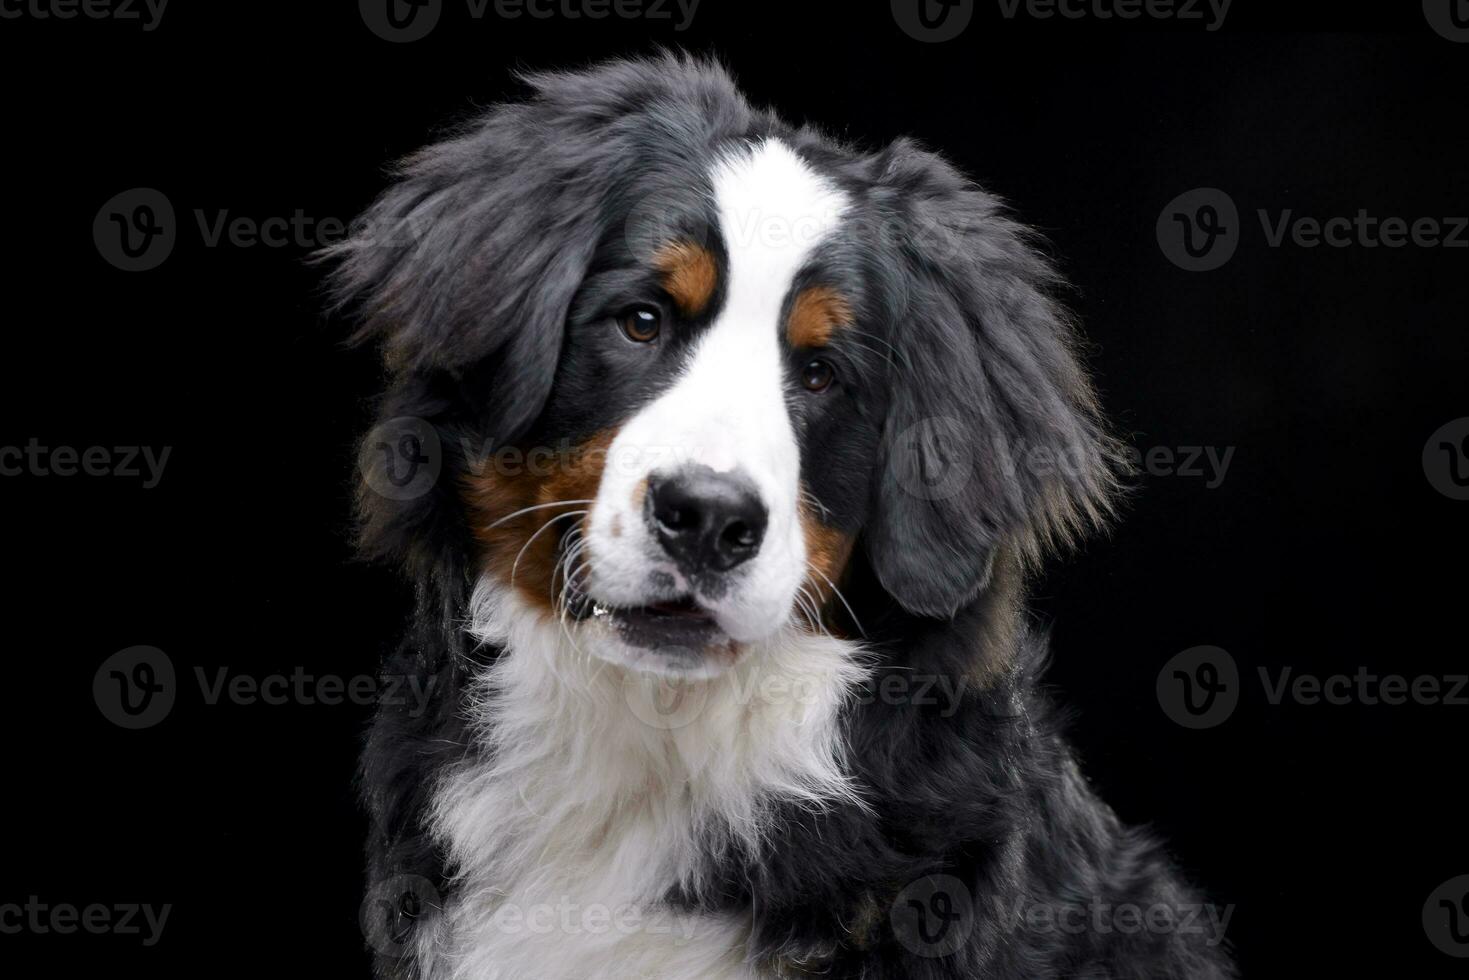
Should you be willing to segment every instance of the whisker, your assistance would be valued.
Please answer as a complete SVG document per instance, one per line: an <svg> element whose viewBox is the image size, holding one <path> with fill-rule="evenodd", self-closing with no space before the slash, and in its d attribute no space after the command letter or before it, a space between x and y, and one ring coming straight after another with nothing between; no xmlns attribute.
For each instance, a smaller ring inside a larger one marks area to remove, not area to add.
<svg viewBox="0 0 1469 980"><path fill-rule="evenodd" d="M843 334L854 334L867 337L885 346L907 366L911 366L906 353L883 338L867 331L863 331L852 327L843 328ZM884 360L891 360L887 356Z"/></svg>
<svg viewBox="0 0 1469 980"><path fill-rule="evenodd" d="M590 511L572 511L565 514L558 515L548 520L527 540L518 553L513 563L510 578L510 585L514 585L519 563L530 546L539 536L558 521L571 517L585 515Z"/></svg>
<svg viewBox="0 0 1469 980"><path fill-rule="evenodd" d="M891 364L892 358L877 349L865 344L855 341L847 340L847 346L856 348L862 351L866 351L879 360Z"/></svg>
<svg viewBox="0 0 1469 980"><path fill-rule="evenodd" d="M802 486L800 490L800 494L802 499L814 508L820 511L823 518L830 518L830 510L808 489Z"/></svg>
<svg viewBox="0 0 1469 980"><path fill-rule="evenodd" d="M579 555L587 548L578 528L572 531L577 536L558 562L552 577L552 592L558 621L562 634L578 657L586 657L572 634L568 622L569 617L570 585L574 574L568 571L574 554ZM556 571L562 574L563 588L559 596L555 596L555 587Z"/></svg>
<svg viewBox="0 0 1469 980"><path fill-rule="evenodd" d="M551 577L551 598L557 602L565 598L565 588L560 598L555 595L555 590L557 575L561 576L563 585L569 585L571 580L566 573L572 562L576 560L585 550L587 546L581 535L579 526L568 531L567 538L571 543L564 546L562 557L558 561Z"/></svg>
<svg viewBox="0 0 1469 980"><path fill-rule="evenodd" d="M808 620L808 624L814 633L818 631L830 636L829 632L822 621L819 612L819 604L809 592L807 586L803 585L798 588L795 598L797 604Z"/></svg>
<svg viewBox="0 0 1469 980"><path fill-rule="evenodd" d="M484 528L484 530L492 529L519 516L536 511L563 506L571 506L594 503L594 500L588 499L584 500L563 500L532 506L518 510L495 521Z"/></svg>
<svg viewBox="0 0 1469 980"><path fill-rule="evenodd" d="M822 578L830 586L835 596L842 602L858 631L865 639L867 634L846 598L838 587L823 572L808 561L808 568Z"/></svg>
<svg viewBox="0 0 1469 980"><path fill-rule="evenodd" d="M566 565L569 566L583 555L588 547L585 541L578 540L564 548L564 560ZM563 582L570 581L563 578Z"/></svg>

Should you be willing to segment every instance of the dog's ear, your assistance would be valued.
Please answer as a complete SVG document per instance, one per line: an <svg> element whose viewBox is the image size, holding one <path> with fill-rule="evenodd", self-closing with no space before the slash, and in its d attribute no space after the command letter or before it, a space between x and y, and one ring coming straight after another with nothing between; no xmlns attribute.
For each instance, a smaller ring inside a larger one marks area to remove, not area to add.
<svg viewBox="0 0 1469 980"><path fill-rule="evenodd" d="M354 225L352 237L321 255L333 265L329 281L335 304L361 321L355 340L379 345L389 374L374 428L361 447L362 484L358 495L359 545L366 556L406 561L415 573L463 545L459 479L473 458L524 438L546 404L553 385L570 309L609 219L603 183L615 180L625 152L605 137L606 124L566 91L564 79L527 77L535 93L529 101L495 107L453 136L418 152L398 167L394 182Z"/></svg>
<svg viewBox="0 0 1469 980"><path fill-rule="evenodd" d="M355 223L352 237L324 253L335 264L330 283L337 306L350 306L362 321L355 340L379 343L394 379L441 374L457 377L490 360L500 367L482 393L491 400L484 410L507 435L524 430L535 417L550 390L568 311L597 245L602 209L587 183L598 152L596 132L576 119L573 108L539 96L528 102L495 107L456 136L419 151L398 166L394 182Z"/></svg>
<svg viewBox="0 0 1469 980"><path fill-rule="evenodd" d="M884 441L884 469L877 482L873 516L866 537L869 557L882 586L912 613L949 618L986 588L997 553L1004 548L1032 562L1053 545L1067 543L1108 516L1123 456L1105 430L1091 385L1077 358L1073 330L1049 292L1059 285L1053 271L999 204L939 158L902 141L874 160L888 213L902 216L897 246L902 279L891 338L897 350Z"/></svg>

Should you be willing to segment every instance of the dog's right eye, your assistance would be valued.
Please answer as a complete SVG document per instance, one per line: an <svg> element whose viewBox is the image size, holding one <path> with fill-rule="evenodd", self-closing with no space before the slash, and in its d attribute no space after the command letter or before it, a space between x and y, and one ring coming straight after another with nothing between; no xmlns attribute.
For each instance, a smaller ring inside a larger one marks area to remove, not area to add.
<svg viewBox="0 0 1469 980"><path fill-rule="evenodd" d="M620 315L619 322L623 333L631 340L638 343L651 343L660 335L662 314L657 308L649 306L636 306Z"/></svg>

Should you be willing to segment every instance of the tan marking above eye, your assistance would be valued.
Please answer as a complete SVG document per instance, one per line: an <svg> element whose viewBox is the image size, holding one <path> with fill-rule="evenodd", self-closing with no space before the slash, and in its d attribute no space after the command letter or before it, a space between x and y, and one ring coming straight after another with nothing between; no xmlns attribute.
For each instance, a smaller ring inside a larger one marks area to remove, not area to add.
<svg viewBox="0 0 1469 980"><path fill-rule="evenodd" d="M836 330L852 325L854 319L852 308L847 299L833 288L826 286L812 286L797 294L792 304L787 324L787 338L792 347L811 349L827 346Z"/></svg>
<svg viewBox="0 0 1469 980"><path fill-rule="evenodd" d="M661 247L654 256L654 266L662 275L664 288L684 316L697 316L706 310L713 298L718 282L718 267L714 257L705 246L685 241L675 241Z"/></svg>

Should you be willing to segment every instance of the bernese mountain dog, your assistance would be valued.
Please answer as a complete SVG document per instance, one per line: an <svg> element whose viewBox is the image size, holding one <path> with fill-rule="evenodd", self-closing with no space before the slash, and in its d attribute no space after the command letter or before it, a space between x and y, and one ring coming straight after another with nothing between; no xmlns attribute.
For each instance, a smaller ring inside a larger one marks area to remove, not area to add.
<svg viewBox="0 0 1469 980"><path fill-rule="evenodd" d="M332 294L383 352L385 384L361 458L360 541L365 554L403 568L417 594L414 620L384 669L432 696L379 708L364 750L362 792L372 818L368 888L390 912L375 943L377 976L407 980L749 980L757 978L1222 978L1232 976L1218 915L1182 880L1155 839L1121 824L1082 776L1038 684L1046 642L1027 622L1024 579L1037 562L1108 519L1126 466L1077 355L1077 335L1055 299L1059 280L1024 227L950 163L906 138L869 152L749 105L720 64L669 53L530 77L525 100L497 106L408 159L331 259Z"/></svg>

